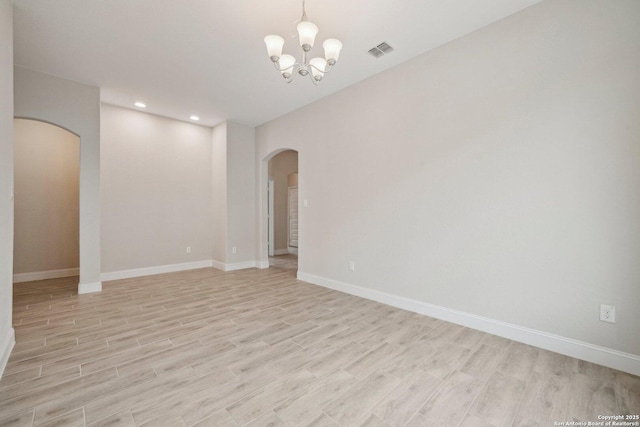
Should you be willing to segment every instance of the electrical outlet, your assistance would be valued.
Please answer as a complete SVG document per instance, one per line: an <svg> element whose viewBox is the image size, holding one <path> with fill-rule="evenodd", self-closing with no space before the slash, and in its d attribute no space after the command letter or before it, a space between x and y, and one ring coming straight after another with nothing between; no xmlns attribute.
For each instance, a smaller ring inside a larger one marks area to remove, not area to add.
<svg viewBox="0 0 640 427"><path fill-rule="evenodd" d="M187 254L191 254L191 247L189 246L186 247L186 252Z"/></svg>
<svg viewBox="0 0 640 427"><path fill-rule="evenodd" d="M232 253L235 254L237 253L237 247L232 247Z"/></svg>
<svg viewBox="0 0 640 427"><path fill-rule="evenodd" d="M349 270L353 272L354 270L355 272L355 262L353 261L349 261Z"/></svg>
<svg viewBox="0 0 640 427"><path fill-rule="evenodd" d="M615 306L603 305L602 303L600 306L600 320L605 322L616 323L615 316Z"/></svg>

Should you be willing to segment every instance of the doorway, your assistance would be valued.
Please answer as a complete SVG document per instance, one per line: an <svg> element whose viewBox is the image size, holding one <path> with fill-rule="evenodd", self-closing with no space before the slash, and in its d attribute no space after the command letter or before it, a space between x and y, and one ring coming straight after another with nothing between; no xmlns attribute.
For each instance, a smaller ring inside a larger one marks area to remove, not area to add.
<svg viewBox="0 0 640 427"><path fill-rule="evenodd" d="M70 283L77 288L79 272L79 193L80 159L80 137L60 127L41 121L26 119L14 119L14 283L28 282L71 277Z"/></svg>
<svg viewBox="0 0 640 427"><path fill-rule="evenodd" d="M299 244L298 223L298 153L293 150L285 150L272 157L268 162L268 200L267 204L268 230L268 244L269 266L284 269L297 271L298 265L298 248Z"/></svg>

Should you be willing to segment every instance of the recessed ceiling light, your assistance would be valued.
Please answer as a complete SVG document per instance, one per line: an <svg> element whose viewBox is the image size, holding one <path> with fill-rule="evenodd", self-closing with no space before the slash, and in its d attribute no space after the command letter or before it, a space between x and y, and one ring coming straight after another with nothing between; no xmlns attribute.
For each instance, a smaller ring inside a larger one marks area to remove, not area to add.
<svg viewBox="0 0 640 427"><path fill-rule="evenodd" d="M193 115L189 117L191 118L190 119L194 121L198 121L201 119L197 116Z"/></svg>
<svg viewBox="0 0 640 427"><path fill-rule="evenodd" d="M146 108L146 104L142 102L139 101L134 103L135 106L141 108Z"/></svg>

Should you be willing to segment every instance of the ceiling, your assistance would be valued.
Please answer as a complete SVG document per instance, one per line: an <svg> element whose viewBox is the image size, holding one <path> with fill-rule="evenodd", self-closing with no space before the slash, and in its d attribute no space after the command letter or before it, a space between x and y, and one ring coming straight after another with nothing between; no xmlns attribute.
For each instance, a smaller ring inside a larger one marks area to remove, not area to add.
<svg viewBox="0 0 640 427"><path fill-rule="evenodd" d="M344 45L339 62L318 87L299 75L290 85L285 83L268 58L263 40L266 34L278 34L286 38L284 51L300 59L300 49L295 38L295 21L301 16L301 0L14 0L14 52L16 65L100 87L102 102L129 108L137 101L146 102L148 112L187 121L191 115L198 115L204 125L212 126L227 120L251 126L259 125L312 102L532 5L540 0L355 0L306 0L307 17L318 26L319 30L312 56L323 56L321 45L325 38L339 38ZM378 59L368 54L368 50L382 42L388 42L396 50Z"/></svg>

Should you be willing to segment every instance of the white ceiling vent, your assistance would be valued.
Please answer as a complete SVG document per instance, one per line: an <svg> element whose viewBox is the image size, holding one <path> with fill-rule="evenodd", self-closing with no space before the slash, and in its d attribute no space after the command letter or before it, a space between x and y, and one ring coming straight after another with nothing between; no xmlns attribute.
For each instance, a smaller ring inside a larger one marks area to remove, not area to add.
<svg viewBox="0 0 640 427"><path fill-rule="evenodd" d="M381 57L385 54L389 53L394 50L390 45L385 42L381 43L375 47L371 48L368 52L368 53L377 58Z"/></svg>

